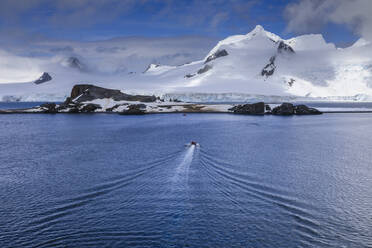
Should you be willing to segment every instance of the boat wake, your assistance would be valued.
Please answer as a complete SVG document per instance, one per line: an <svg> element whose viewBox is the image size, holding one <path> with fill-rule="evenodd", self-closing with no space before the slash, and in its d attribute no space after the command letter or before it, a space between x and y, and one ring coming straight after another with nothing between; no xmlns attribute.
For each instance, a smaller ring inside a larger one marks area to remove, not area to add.
<svg viewBox="0 0 372 248"><path fill-rule="evenodd" d="M182 158L181 162L179 164L176 168L174 176L173 176L171 181L172 181L173 186L180 185L180 184L184 185L188 183L190 166L192 162L195 149L195 146L189 146L186 151L186 152Z"/></svg>

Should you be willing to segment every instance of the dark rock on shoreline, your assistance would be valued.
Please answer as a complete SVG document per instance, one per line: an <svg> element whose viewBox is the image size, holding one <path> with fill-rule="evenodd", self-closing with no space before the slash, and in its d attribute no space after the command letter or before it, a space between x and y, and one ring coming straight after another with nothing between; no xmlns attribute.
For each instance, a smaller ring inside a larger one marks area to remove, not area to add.
<svg viewBox="0 0 372 248"><path fill-rule="evenodd" d="M323 113L314 108L310 108L305 105L301 105L295 106L293 104L289 103L284 103L279 106L276 107L271 110L271 107L263 102L259 102L257 103L240 105L236 105L228 110L231 111L235 114L258 115L268 114L288 116L293 115L315 115L321 114Z"/></svg>
<svg viewBox="0 0 372 248"><path fill-rule="evenodd" d="M290 103L284 103L279 106L274 108L273 107L272 114L275 115L293 115L294 113L294 105Z"/></svg>
<svg viewBox="0 0 372 248"><path fill-rule="evenodd" d="M107 112L111 112L115 109L121 106L120 104L117 104L113 106L114 107L108 108L106 110ZM124 103L123 105L125 105Z"/></svg>
<svg viewBox="0 0 372 248"><path fill-rule="evenodd" d="M109 89L96 86L87 84L81 84L74 86L71 92L71 98L76 102L82 102L91 101L97 99L110 98L116 101L129 101L150 102L156 102L156 96L136 95L131 95L123 93L119 90Z"/></svg>
<svg viewBox="0 0 372 248"><path fill-rule="evenodd" d="M90 103L88 102L98 99L109 98L115 101L148 102L146 103L154 102L158 100L155 96L137 95L131 95L123 93L119 90L108 89L87 84L80 85L75 85L72 90L70 96L66 98L64 102L60 104L50 103L46 103L36 107L29 109L36 113L91 113L96 112L96 110L102 109L102 105ZM103 112L111 112L115 109L121 106L125 105L129 105L128 109L121 114L145 114L146 104L137 104L121 103L107 109ZM4 112L6 113L28 111L26 110L13 110Z"/></svg>
<svg viewBox="0 0 372 248"><path fill-rule="evenodd" d="M305 105L300 105L294 106L293 104L289 103L284 103L277 107L276 107L272 110L272 114L277 115L318 115L323 113L314 108L310 108Z"/></svg>
<svg viewBox="0 0 372 248"><path fill-rule="evenodd" d="M145 113L146 105L144 104L132 104L134 105L129 105L127 110L125 110L119 113L121 115L144 115Z"/></svg>
<svg viewBox="0 0 372 248"><path fill-rule="evenodd" d="M262 115L266 114L281 115L312 115L323 114L315 108L310 108L305 105L301 105L295 106L290 103L284 103L271 110L271 107L263 102L248 104L242 104L234 106L227 104L223 106L219 106L211 104L184 103L176 99L165 101L156 96L136 95L123 94L120 90L108 89L88 84L81 84L74 86L69 97L61 104L51 103L46 103L32 108L24 109L18 109L0 110L0 114L27 113L106 113L115 112L124 115L142 115L148 113L175 113L179 112L184 113L188 112L197 113L230 113L248 115ZM98 99L105 99L107 100L94 101Z"/></svg>
<svg viewBox="0 0 372 248"><path fill-rule="evenodd" d="M56 108L57 105L54 103L47 103L40 105L40 108L46 109L42 112L47 113L56 113L58 112Z"/></svg>
<svg viewBox="0 0 372 248"><path fill-rule="evenodd" d="M258 103L250 104L238 105L231 108L229 110L234 112L235 114L239 114L256 115L261 115L265 114L265 104L264 102L260 102Z"/></svg>
<svg viewBox="0 0 372 248"><path fill-rule="evenodd" d="M88 104L84 106L80 109L80 112L85 113L89 113L93 112L98 109L101 109L101 106L96 104Z"/></svg>
<svg viewBox="0 0 372 248"><path fill-rule="evenodd" d="M79 110L81 107L83 105L77 102L72 101L71 97L67 97L65 101L57 106L56 110L59 112L62 112L68 110L67 112L71 113L75 113L79 112Z"/></svg>
<svg viewBox="0 0 372 248"><path fill-rule="evenodd" d="M74 107L68 109L68 113L80 113L80 111L78 107L74 106Z"/></svg>
<svg viewBox="0 0 372 248"><path fill-rule="evenodd" d="M318 115L323 113L318 110L314 108L310 108L305 105L297 105L295 108L295 114L298 115Z"/></svg>

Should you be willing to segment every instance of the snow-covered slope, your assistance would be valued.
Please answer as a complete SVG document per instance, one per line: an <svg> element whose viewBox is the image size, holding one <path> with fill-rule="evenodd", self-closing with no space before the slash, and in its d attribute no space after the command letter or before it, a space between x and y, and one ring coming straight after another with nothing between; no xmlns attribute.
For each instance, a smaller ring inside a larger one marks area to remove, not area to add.
<svg viewBox="0 0 372 248"><path fill-rule="evenodd" d="M139 70L126 69L125 74L119 70L109 70L105 73L94 70L95 66L85 59L83 55L79 58L61 58L59 54L51 61L40 58L35 60L29 75L36 80L43 72L47 72L52 76L53 80L37 85L32 83L12 84L0 84L0 100L60 100L67 96L73 85L77 83L89 83L108 88L115 88L131 93L153 93L170 97L174 95L185 100L210 99L220 99L224 101L242 99L249 99L263 97L275 99L279 96L285 99L322 98L320 99L372 100L372 44L365 40L361 39L352 46L344 49L336 48L334 44L327 43L321 35L305 35L285 40L276 35L264 30L262 26L258 26L247 35L238 35L229 37L221 41L201 60L181 65L171 65L151 64L146 68ZM20 63L25 67L30 64L30 59L25 63ZM27 71L19 77L27 79ZM6 67L0 73L7 74ZM37 70L40 75L34 75ZM18 62L18 57L13 59Z"/></svg>

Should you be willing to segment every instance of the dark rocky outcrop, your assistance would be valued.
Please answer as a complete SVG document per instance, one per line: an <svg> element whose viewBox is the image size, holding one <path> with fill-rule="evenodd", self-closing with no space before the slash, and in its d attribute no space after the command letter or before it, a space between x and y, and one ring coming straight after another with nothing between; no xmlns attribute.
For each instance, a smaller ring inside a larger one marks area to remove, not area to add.
<svg viewBox="0 0 372 248"><path fill-rule="evenodd" d="M282 103L281 105L274 108L273 107L272 114L275 115L293 115L295 113L294 110L294 105L290 103Z"/></svg>
<svg viewBox="0 0 372 248"><path fill-rule="evenodd" d="M292 54L295 53L294 49L290 46L285 43L283 42L285 41L280 41L279 45L278 46L277 51L278 53L282 53L284 52Z"/></svg>
<svg viewBox="0 0 372 248"><path fill-rule="evenodd" d="M288 83L288 84L291 88L295 82L295 79L292 79L292 77Z"/></svg>
<svg viewBox="0 0 372 248"><path fill-rule="evenodd" d="M94 87L93 85L85 84L78 84L80 85L76 85L72 88L70 96L70 100L74 99L81 95L87 90L90 88Z"/></svg>
<svg viewBox="0 0 372 248"><path fill-rule="evenodd" d="M305 105L298 105L296 106L295 107L295 114L298 115L318 115L323 113L318 110L314 108L310 108Z"/></svg>
<svg viewBox="0 0 372 248"><path fill-rule="evenodd" d="M233 106L235 107L228 109L231 111L233 111L233 113L238 114L257 115L261 115L265 114L265 103L263 102L259 102L257 103L252 104L248 104Z"/></svg>
<svg viewBox="0 0 372 248"><path fill-rule="evenodd" d="M184 78L190 78L195 76L195 74L188 74L184 76L186 77Z"/></svg>
<svg viewBox="0 0 372 248"><path fill-rule="evenodd" d="M92 101L97 99L110 98L116 101L125 101L154 102L158 99L154 96L136 95L125 94L118 90L108 89L99 87L92 85L84 84L82 85L75 85L72 90L70 96L66 98L64 102L60 104L50 103L43 104L38 107L42 113L90 113L94 112L98 109L103 109L99 104L85 103L88 101ZM146 105L144 104L133 104L128 107L128 109L124 114L141 114L145 113ZM122 103L116 105L113 107L106 110L106 112L111 112L115 109L122 105L130 105L127 103Z"/></svg>
<svg viewBox="0 0 372 248"><path fill-rule="evenodd" d="M322 112L314 108L310 108L305 105L300 105L294 106L293 104L289 103L284 103L279 106L274 108L271 112L275 115L317 115L322 114Z"/></svg>
<svg viewBox="0 0 372 248"><path fill-rule="evenodd" d="M127 110L125 110L119 113L121 115L144 115L145 113L146 105L144 104L132 104L134 105L129 105Z"/></svg>
<svg viewBox="0 0 372 248"><path fill-rule="evenodd" d="M101 106L96 104L87 104L83 106L80 110L80 112L85 113L89 113L93 112L98 109L101 109Z"/></svg>
<svg viewBox="0 0 372 248"><path fill-rule="evenodd" d="M58 112L56 108L57 105L54 103L45 103L43 104L42 104L38 107L45 109L43 112L44 113L56 113Z"/></svg>
<svg viewBox="0 0 372 248"><path fill-rule="evenodd" d="M78 107L77 106L73 106L73 107L68 109L68 113L80 113L80 111Z"/></svg>
<svg viewBox="0 0 372 248"><path fill-rule="evenodd" d="M119 90L108 89L87 84L82 84L80 85L75 85L72 90L70 95L71 99L76 102L80 102L91 101L96 99L111 98L116 101L129 101L152 102L156 102L156 96L136 95L131 95L123 93Z"/></svg>
<svg viewBox="0 0 372 248"><path fill-rule="evenodd" d="M229 55L227 51L224 49L220 50L217 51L213 54L207 57L206 61L203 63L207 63L218 58Z"/></svg>
<svg viewBox="0 0 372 248"><path fill-rule="evenodd" d="M67 97L65 101L62 103L67 105L73 103L72 98L71 97Z"/></svg>
<svg viewBox="0 0 372 248"><path fill-rule="evenodd" d="M276 57L274 56L273 55L270 59L270 63L265 66L261 72L261 75L264 76L268 77L274 74L276 68L275 63L275 61Z"/></svg>
<svg viewBox="0 0 372 248"><path fill-rule="evenodd" d="M85 103L91 101L98 99L109 98L115 101L125 101L154 102L159 99L154 96L136 95L125 94L118 90L108 89L87 84L81 85L75 85L72 90L70 96L66 98L64 102L60 104L50 103L43 104L38 107L42 113L91 113L103 108L99 104ZM129 105L128 109L121 114L145 114L146 104L134 104L130 105L127 103L120 103L106 110L106 112L111 112L120 106L125 105Z"/></svg>
<svg viewBox="0 0 372 248"><path fill-rule="evenodd" d="M145 73L151 69L152 68L156 68L160 67L160 64L156 64L150 63L152 64L149 64L143 73Z"/></svg>
<svg viewBox="0 0 372 248"><path fill-rule="evenodd" d="M71 98L72 97L67 97L65 101L57 106L56 110L58 111L67 110L65 109L75 108L79 109L81 106L81 104L76 102L73 102Z"/></svg>
<svg viewBox="0 0 372 248"><path fill-rule="evenodd" d="M212 66L208 65L205 65L205 66L197 71L198 74L202 74L210 70L211 68L212 70Z"/></svg>
<svg viewBox="0 0 372 248"><path fill-rule="evenodd" d="M68 67L73 68L78 70L83 71L85 70L85 66L81 63L79 59L75 57L69 57L66 61L66 63Z"/></svg>
<svg viewBox="0 0 372 248"><path fill-rule="evenodd" d="M106 110L107 112L111 112L121 106L120 104L117 104L113 106L114 107L108 108ZM126 105L124 104L123 104L121 105Z"/></svg>
<svg viewBox="0 0 372 248"><path fill-rule="evenodd" d="M34 81L35 84L41 84L49 81L53 79L52 78L49 74L50 73L44 72L40 78Z"/></svg>

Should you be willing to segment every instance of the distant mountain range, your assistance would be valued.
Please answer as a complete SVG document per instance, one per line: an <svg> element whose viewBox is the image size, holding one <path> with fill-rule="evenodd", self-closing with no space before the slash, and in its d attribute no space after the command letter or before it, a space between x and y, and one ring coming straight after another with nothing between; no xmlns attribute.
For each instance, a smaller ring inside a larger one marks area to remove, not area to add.
<svg viewBox="0 0 372 248"><path fill-rule="evenodd" d="M237 100L248 100L255 97L281 97L291 99L360 100L372 100L372 44L366 40L360 39L353 45L347 48L336 48L334 44L325 42L322 35L316 34L305 35L285 40L274 34L264 30L262 26L258 26L248 34L231 36L219 42L203 59L180 65L166 65L158 63L154 63L142 68L130 68L130 64L124 69L119 65L103 73L98 67L83 57L68 57L53 60L47 71L40 72L41 79L35 78L34 82L6 84L0 84L0 100L55 100L64 99L73 85L81 82L119 89L126 92L165 94L169 97L173 94L184 100L222 101Z"/></svg>

